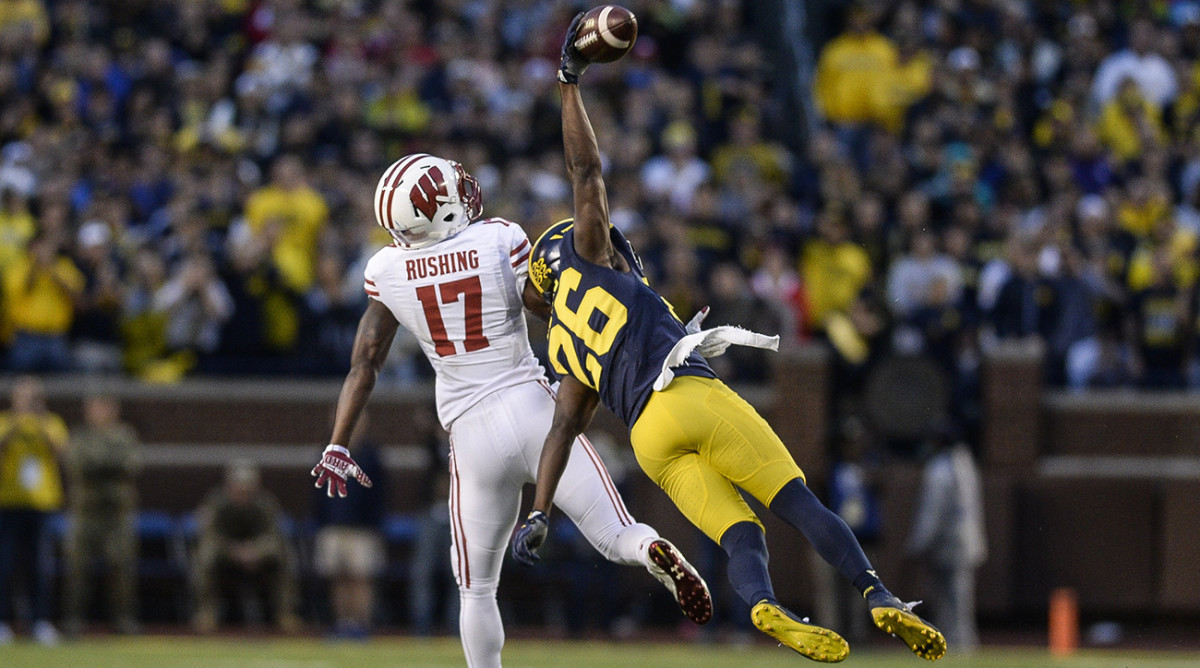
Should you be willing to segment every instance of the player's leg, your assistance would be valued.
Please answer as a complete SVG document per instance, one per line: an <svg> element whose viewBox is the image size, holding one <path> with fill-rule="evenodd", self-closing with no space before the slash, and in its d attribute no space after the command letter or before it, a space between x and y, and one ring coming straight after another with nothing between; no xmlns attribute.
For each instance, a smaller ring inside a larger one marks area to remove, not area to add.
<svg viewBox="0 0 1200 668"><path fill-rule="evenodd" d="M712 604L707 585L678 549L649 526L635 521L627 509L601 457L585 436L575 440L554 500L556 505L572 520L592 546L610 561L627 565L643 566L670 591L684 614L695 623L704 624L712 618ZM548 385L537 383L521 389L531 393L522 409L527 467L530 482L536 481L536 469L545 435L551 424L554 408L553 396Z"/></svg>
<svg viewBox="0 0 1200 668"><path fill-rule="evenodd" d="M806 485L804 476L775 432L751 405L718 380L703 378L683 378L676 401L690 400L706 409L702 413L716 416L717 426L710 431L699 431L700 425L689 423L702 457L724 476L751 494L787 523L801 531L823 559L839 570L866 599L876 626L898 636L920 657L935 660L945 653L945 640L937 629L920 618L888 591L876 574L857 539L842 519L823 504Z"/></svg>
<svg viewBox="0 0 1200 668"><path fill-rule="evenodd" d="M454 422L451 430L449 510L451 533L450 557L460 596L460 634L468 668L498 668L505 636L496 596L502 563L509 539L518 517L523 476L518 473L523 466L514 420L497 395L486 398Z"/></svg>
<svg viewBox="0 0 1200 668"><path fill-rule="evenodd" d="M674 410L671 400L662 401L652 398L631 432L635 452L643 469L672 499L684 515L725 550L729 556L728 577L738 595L752 607L751 618L756 627L802 655L817 661L838 662L848 655L849 649L844 640L830 630L803 622L779 605L775 598L767 569L768 554L761 524L731 482L692 448L692 422L709 420L699 415Z"/></svg>

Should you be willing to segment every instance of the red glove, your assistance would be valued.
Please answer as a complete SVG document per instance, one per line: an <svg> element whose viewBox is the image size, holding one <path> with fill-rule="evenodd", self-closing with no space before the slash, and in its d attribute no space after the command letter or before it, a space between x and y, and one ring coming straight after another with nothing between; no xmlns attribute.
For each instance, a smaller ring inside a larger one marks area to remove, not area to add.
<svg viewBox="0 0 1200 668"><path fill-rule="evenodd" d="M372 483L368 476L363 473L351 456L348 450L340 445L330 444L324 450L321 461L313 468L312 475L318 478L315 485L318 489L327 485L327 495L333 499L335 490L339 496L343 498L347 496L347 479L352 476L364 487L370 488Z"/></svg>

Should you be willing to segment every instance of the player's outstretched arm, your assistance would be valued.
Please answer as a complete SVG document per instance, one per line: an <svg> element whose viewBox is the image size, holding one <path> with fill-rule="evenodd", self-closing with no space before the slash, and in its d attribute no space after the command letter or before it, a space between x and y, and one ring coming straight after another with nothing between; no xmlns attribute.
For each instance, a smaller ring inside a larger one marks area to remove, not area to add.
<svg viewBox="0 0 1200 668"><path fill-rule="evenodd" d="M533 510L549 513L560 478L567 464L572 444L577 436L590 424L599 404L599 394L573 377L564 376L558 389L554 416L551 427L546 437L539 462Z"/></svg>
<svg viewBox="0 0 1200 668"><path fill-rule="evenodd" d="M351 368L342 386L335 415L334 427L330 441L317 465L312 470L318 488L326 486L329 497L347 495L346 480L352 476L365 487L370 487L372 483L353 460L347 448L357 422L375 384L378 373L386 358L399 324L388 308L377 300L369 300L367 309L360 321L352 353Z"/></svg>
<svg viewBox="0 0 1200 668"><path fill-rule="evenodd" d="M612 248L609 229L609 211L606 189L602 176L602 165L597 141L582 101L578 85L559 83L562 100L562 126L566 164L574 195L574 244L577 254L590 262L604 266L611 266Z"/></svg>
<svg viewBox="0 0 1200 668"><path fill-rule="evenodd" d="M532 511L518 528L512 540L512 555L515 560L525 565L531 565L539 559L538 552L548 535L549 525L548 515L558 483L569 459L571 445L575 439L591 421L599 402L598 394L572 377L564 377L557 394L555 414L551 428L545 440L538 467L537 483Z"/></svg>

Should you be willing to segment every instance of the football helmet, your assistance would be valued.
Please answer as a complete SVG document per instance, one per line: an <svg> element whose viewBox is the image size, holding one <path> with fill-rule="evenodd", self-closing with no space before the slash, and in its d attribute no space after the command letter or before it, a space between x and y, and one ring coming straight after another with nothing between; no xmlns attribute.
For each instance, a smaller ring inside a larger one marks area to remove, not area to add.
<svg viewBox="0 0 1200 668"><path fill-rule="evenodd" d="M377 223L388 231L400 248L422 248L452 236L480 217L482 210L482 196L477 180L468 174L458 162L426 154L411 154L396 161L383 173L375 192L374 207Z"/></svg>
<svg viewBox="0 0 1200 668"><path fill-rule="evenodd" d="M535 243L528 261L528 277L547 303L553 303L554 296L561 267L562 246L565 232L573 226L573 219L567 218L554 224L545 230Z"/></svg>

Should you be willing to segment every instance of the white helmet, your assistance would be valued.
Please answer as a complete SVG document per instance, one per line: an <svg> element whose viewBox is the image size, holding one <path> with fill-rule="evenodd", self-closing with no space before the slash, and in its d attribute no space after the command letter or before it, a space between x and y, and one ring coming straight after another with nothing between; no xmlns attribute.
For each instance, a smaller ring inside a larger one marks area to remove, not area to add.
<svg viewBox="0 0 1200 668"><path fill-rule="evenodd" d="M404 157L394 163L385 171L376 188L374 204L377 223L387 230L400 248L418 248L427 246L454 235L482 214L482 199L478 182L464 170L458 162L426 154L413 154Z"/></svg>

